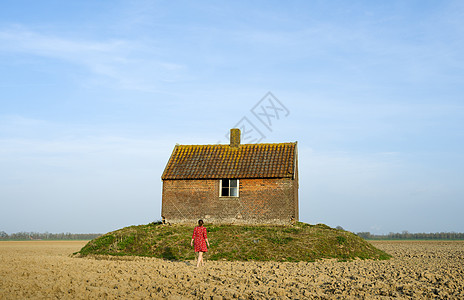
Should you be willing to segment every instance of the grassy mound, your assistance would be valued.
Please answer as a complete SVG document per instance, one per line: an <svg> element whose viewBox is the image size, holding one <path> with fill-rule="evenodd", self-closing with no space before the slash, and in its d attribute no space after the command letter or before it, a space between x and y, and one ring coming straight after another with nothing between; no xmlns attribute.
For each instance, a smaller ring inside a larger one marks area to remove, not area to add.
<svg viewBox="0 0 464 300"><path fill-rule="evenodd" d="M311 225L300 222L293 226L250 226L228 225L206 225L210 246L206 259L213 260L245 261L249 260L264 261L312 261L324 258L335 258L341 260L350 260L355 258L368 259L387 259L391 256L375 247L353 233L342 230L335 229L323 224ZM194 252L190 244L194 226L149 224L147 225L132 226L108 233L92 240L79 251L80 256L95 255L138 256L145 256L161 258L172 260L189 260L194 259Z"/></svg>

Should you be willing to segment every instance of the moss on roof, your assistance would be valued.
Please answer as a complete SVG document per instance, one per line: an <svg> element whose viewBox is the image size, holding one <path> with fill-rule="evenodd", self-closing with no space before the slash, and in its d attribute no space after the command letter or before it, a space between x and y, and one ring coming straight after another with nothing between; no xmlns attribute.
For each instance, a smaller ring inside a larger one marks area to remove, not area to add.
<svg viewBox="0 0 464 300"><path fill-rule="evenodd" d="M297 152L296 151L297 143L265 143L261 144L243 144L238 147L231 147L227 145L176 145L164 171L162 177L163 180L170 179L209 179L232 178L280 178L293 177L296 171Z"/></svg>

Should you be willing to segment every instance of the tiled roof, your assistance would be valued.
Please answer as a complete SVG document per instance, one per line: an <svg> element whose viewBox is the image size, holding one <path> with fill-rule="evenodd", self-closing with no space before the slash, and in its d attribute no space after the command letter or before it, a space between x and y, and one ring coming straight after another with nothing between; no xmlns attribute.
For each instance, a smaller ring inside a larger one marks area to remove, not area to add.
<svg viewBox="0 0 464 300"><path fill-rule="evenodd" d="M245 178L276 178L293 177L295 171L296 149L296 143L277 143L275 144L242 144L237 147L231 147L228 145L176 145L163 173L162 179L196 179Z"/></svg>

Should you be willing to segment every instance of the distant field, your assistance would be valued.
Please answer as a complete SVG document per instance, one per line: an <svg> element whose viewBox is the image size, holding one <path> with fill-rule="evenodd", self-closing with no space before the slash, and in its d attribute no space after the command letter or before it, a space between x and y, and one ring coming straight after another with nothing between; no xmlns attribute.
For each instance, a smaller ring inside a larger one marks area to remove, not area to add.
<svg viewBox="0 0 464 300"><path fill-rule="evenodd" d="M102 297L113 298L161 298L178 296L184 299L195 299L217 295L227 299L235 297L274 298L327 298L355 296L360 298L387 297L409 298L464 299L464 241L370 241L378 248L392 254L394 258L382 261L360 260L341 262L334 260L317 261L313 263L302 262L298 263L207 261L205 267L199 272L191 261L173 262L152 258L130 257L103 259L73 258L71 254L81 249L87 243L83 241L9 241L0 243L0 299L42 298L83 299Z"/></svg>

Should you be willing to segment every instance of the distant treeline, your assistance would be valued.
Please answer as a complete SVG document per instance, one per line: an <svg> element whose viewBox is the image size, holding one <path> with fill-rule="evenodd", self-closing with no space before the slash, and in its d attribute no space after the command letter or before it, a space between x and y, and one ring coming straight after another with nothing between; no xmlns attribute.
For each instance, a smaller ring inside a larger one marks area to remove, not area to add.
<svg viewBox="0 0 464 300"><path fill-rule="evenodd" d="M369 232L358 232L357 235L365 239L372 240L464 240L464 233L449 232L429 233L410 233L406 231L401 232L403 233L391 233L384 235L376 235Z"/></svg>
<svg viewBox="0 0 464 300"><path fill-rule="evenodd" d="M32 232L21 232L9 234L3 231L0 231L0 240L90 240L96 238L102 234L92 233L83 234L81 233L47 233L49 232L44 233Z"/></svg>

